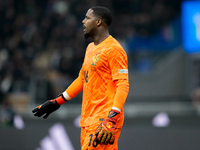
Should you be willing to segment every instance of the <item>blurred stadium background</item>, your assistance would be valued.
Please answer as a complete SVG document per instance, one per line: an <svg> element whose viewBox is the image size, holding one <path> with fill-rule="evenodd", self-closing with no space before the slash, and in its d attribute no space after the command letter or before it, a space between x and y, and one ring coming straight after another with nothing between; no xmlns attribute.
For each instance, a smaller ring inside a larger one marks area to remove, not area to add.
<svg viewBox="0 0 200 150"><path fill-rule="evenodd" d="M80 137L80 128L77 126L81 109L81 94L63 106L54 114L46 120L34 118L31 112L33 108L47 100L55 97L61 92L65 90L68 86L77 76L82 63L86 46L91 41L83 39L82 30L82 21L86 12L91 6L100 5L108 7L113 13L113 23L111 27L110 33L119 40L127 52L129 60L130 84L130 92L126 103L124 107L125 111L125 122L119 142L119 150L199 150L200 146L200 89L199 91L200 81L200 1L166 0L73 0L0 0L0 150L76 150L80 149L79 137Z"/></svg>

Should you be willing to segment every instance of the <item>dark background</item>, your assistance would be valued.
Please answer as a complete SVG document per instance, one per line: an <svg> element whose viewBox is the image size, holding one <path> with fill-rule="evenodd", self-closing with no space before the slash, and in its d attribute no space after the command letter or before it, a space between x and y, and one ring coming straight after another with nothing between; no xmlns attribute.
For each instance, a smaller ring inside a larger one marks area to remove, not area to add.
<svg viewBox="0 0 200 150"><path fill-rule="evenodd" d="M186 53L186 49L183 47L182 8L183 0L103 0L99 1L95 0L70 0L66 1L54 0L1 0L0 3L0 150L47 150L42 147L41 141L46 137L49 137L49 132L52 127L58 123L64 126L72 144L76 150L80 149L80 129L74 125L74 121L81 111L81 94L63 106L49 118L45 120L41 118L35 118L31 112L33 108L47 100L54 98L60 93L64 91L77 76L82 64L86 47L92 39L85 40L83 37L83 31L82 22L88 9L95 5L107 6L112 11L113 17L113 22L110 29L110 33L121 43L128 55L130 91L124 108L125 114L125 121L119 141L119 150L126 150L199 150L200 122L200 61L199 53ZM50 144L56 144L52 140ZM153 121L157 120L156 125Z"/></svg>

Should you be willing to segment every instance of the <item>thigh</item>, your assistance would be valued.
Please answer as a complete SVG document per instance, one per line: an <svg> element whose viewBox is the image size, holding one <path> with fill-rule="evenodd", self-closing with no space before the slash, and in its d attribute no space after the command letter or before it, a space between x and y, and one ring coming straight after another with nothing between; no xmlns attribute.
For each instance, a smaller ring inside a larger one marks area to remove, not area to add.
<svg viewBox="0 0 200 150"><path fill-rule="evenodd" d="M118 150L118 141L121 131L121 129L116 129L115 140L113 145L108 144L108 145L103 144L99 144L97 141L96 135L94 135L94 134L96 130L97 126L91 126L87 127L83 127L81 130L81 150L109 150L107 149L112 150Z"/></svg>

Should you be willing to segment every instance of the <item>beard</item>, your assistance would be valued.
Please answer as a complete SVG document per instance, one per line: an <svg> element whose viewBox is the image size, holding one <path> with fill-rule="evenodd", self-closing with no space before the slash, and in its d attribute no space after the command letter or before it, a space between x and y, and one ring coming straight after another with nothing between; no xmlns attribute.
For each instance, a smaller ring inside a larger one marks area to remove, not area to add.
<svg viewBox="0 0 200 150"><path fill-rule="evenodd" d="M84 38L87 39L90 37L89 33L84 33Z"/></svg>

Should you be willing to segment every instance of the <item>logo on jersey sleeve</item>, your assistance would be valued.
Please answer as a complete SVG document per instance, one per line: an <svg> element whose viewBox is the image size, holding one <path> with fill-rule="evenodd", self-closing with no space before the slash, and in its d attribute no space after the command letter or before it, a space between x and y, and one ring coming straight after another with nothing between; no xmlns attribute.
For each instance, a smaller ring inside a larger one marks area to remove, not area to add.
<svg viewBox="0 0 200 150"><path fill-rule="evenodd" d="M119 73L123 73L128 74L128 69L119 69Z"/></svg>

